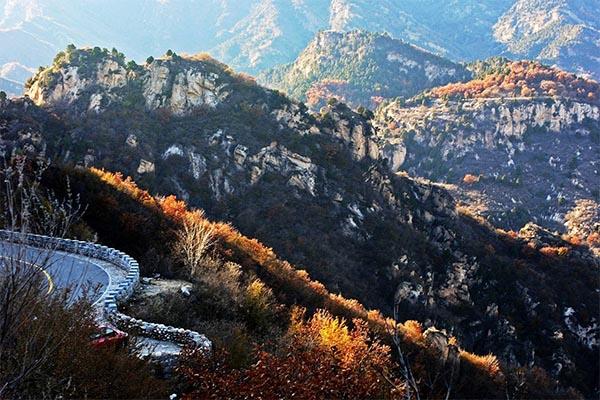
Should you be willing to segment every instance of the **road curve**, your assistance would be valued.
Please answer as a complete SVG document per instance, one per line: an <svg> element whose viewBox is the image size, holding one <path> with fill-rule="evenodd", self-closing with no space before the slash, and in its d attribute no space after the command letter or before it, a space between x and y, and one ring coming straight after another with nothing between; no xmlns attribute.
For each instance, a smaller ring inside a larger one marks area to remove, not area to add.
<svg viewBox="0 0 600 400"><path fill-rule="evenodd" d="M27 263L38 266L37 270L42 272L47 280L47 289L57 291L68 288L73 292L69 302L86 295L95 305L98 312L97 319L99 324L111 324L131 334L148 337L160 341L167 341L192 346L210 351L212 347L210 340L198 332L155 323L145 322L122 313L118 309L118 302L126 301L133 293L139 281L139 265L136 260L121 251L97 244L76 240L55 238L41 235L19 233L0 229L0 274L3 267L10 264L2 263L2 258L21 256L16 258ZM90 287L97 288L91 296L87 293ZM49 251L44 248L58 248L62 251Z"/></svg>
<svg viewBox="0 0 600 400"><path fill-rule="evenodd" d="M59 251L51 251L30 246L24 246L24 251L19 252L19 245L7 242L0 242L0 257L11 257L20 253L24 255L23 261L32 264L39 272L43 273L48 291L57 291L70 290L69 301L75 301L87 295L90 301L95 302L101 298L110 285L110 278L106 271L89 258ZM0 260L0 270L4 265Z"/></svg>

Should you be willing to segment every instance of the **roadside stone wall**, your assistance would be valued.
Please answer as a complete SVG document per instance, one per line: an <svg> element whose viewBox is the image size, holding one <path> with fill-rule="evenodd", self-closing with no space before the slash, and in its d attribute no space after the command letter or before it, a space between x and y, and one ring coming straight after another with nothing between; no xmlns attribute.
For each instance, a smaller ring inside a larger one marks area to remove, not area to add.
<svg viewBox="0 0 600 400"><path fill-rule="evenodd" d="M93 243L76 240L56 238L47 236L0 230L0 241L12 242L54 251L60 251L75 254L108 262L125 271L127 275L117 288L110 288L101 299L101 306L104 318L112 323L118 328L135 335L144 336L159 340L171 341L181 344L204 348L210 350L211 342L203 335L196 332L180 328L147 322L128 316L118 311L118 305L128 300L138 286L140 278L139 265L137 261L125 253L109 247Z"/></svg>
<svg viewBox="0 0 600 400"><path fill-rule="evenodd" d="M211 348L211 343L205 336L194 331L188 330L181 328L176 328L162 324L150 323L134 318L119 312L114 312L109 315L109 320L118 327L123 330L135 335L149 337L159 340L168 341L191 346L204 348L208 350Z"/></svg>

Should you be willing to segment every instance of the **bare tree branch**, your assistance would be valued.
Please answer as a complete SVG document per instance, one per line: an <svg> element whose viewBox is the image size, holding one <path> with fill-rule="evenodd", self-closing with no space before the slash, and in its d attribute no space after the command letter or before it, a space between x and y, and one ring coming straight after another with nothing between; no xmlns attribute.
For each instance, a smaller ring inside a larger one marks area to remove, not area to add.
<svg viewBox="0 0 600 400"><path fill-rule="evenodd" d="M205 219L202 211L198 210L193 213L191 217L185 220L183 226L177 233L177 239L174 248L174 252L184 264L191 276L197 275L207 254L216 243L214 232L214 227Z"/></svg>
<svg viewBox="0 0 600 400"><path fill-rule="evenodd" d="M53 236L64 237L81 216L84 210L79 203L79 199L72 196L69 189L65 200L60 199L52 193L41 189L41 177L47 165L38 159L31 172L32 163L24 158L16 158L5 163L0 173L3 183L0 187L4 220L4 229L10 231L8 240L0 242L0 398L6 397L6 393L15 389L23 381L38 374L42 365L49 361L69 336L69 329L56 329L58 323L53 316L47 316L50 308L72 304L71 291L51 291L50 281L44 284L44 274L53 263L56 248L52 246L32 252L26 241L27 234L31 232Z"/></svg>

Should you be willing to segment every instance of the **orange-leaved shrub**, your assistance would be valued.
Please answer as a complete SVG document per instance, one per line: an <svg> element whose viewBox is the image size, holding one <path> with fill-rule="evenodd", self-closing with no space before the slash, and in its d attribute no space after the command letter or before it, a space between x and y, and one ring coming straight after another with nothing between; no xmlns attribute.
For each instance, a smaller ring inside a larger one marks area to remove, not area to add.
<svg viewBox="0 0 600 400"><path fill-rule="evenodd" d="M490 354L482 356L460 350L460 354L461 358L469 361L469 363L477 367L482 370L486 371L492 376L497 376L501 371L499 362L496 356Z"/></svg>
<svg viewBox="0 0 600 400"><path fill-rule="evenodd" d="M569 254L570 250L568 247L553 247L547 246L539 249L539 252L545 256L550 257L563 257Z"/></svg>
<svg viewBox="0 0 600 400"><path fill-rule="evenodd" d="M302 305L311 313L319 309L326 310L332 316L346 320L349 326L357 327L360 321L365 321L367 329L390 345L395 322L385 317L377 310L368 310L358 301L330 293L324 285L317 281L312 280L307 272L296 268L289 263L278 258L273 250L261 244L258 240L249 238L243 235L229 224L205 220L212 228L216 242L215 251L220 257L238 264L246 271L256 274L265 288L254 287L247 295L247 300L254 304L246 308L252 311L248 318L258 324L263 319L261 307L264 302L262 297L267 287L276 301L289 306L296 304ZM120 175L96 169L90 169L91 176L108 185L115 191L125 194L117 201L104 199L109 196L96 188L88 191L88 200L95 201L95 196L102 196L102 207L114 207L109 214L118 216L124 214L123 209L135 216L136 224L117 228L110 226L110 239L117 235L125 235L128 244L138 242L141 246L125 250L137 257L144 258L150 244L167 252L172 248L171 242L177 236L173 234L187 218L197 218L199 214L189 209L184 203L173 196L161 197L154 197L138 187L133 181ZM433 355L415 357L429 351L422 339L422 328L415 322L407 322L399 327L403 342L412 349L411 353L417 363L416 370L426 373L428 360L433 359ZM470 380L473 374L481 374L481 380L491 385L484 390L490 392L498 389L487 369L482 369L477 365L471 365L469 377L460 375L453 377L462 381ZM262 346L255 355L268 360L280 360L277 355L268 352L269 348ZM145 209L137 214L128 211L133 207L121 203L133 201L141 204ZM106 229L106 224L102 218L93 229L101 228ZM87 179L89 185L94 185L89 174L77 173L86 175L78 179ZM226 356L223 360L213 359L219 366L232 357ZM289 362L293 364L297 355L289 353ZM138 228L143 225L150 226L149 232ZM313 357L321 357L320 353L316 354L308 352ZM89 207L96 212L102 212L96 207ZM468 364L471 359L463 358L464 362Z"/></svg>
<svg viewBox="0 0 600 400"><path fill-rule="evenodd" d="M480 176L478 176L470 174L466 174L463 178L463 182L466 184L471 185L476 183L479 182L480 178Z"/></svg>
<svg viewBox="0 0 600 400"><path fill-rule="evenodd" d="M426 94L434 98L484 98L507 97L550 97L559 96L597 104L600 98L600 85L596 82L559 69L554 67L548 67L534 61L509 62L505 69L464 83L454 83L433 89Z"/></svg>
<svg viewBox="0 0 600 400"><path fill-rule="evenodd" d="M179 370L189 381L188 398L224 398L241 399L250 398L275 399L292 397L301 399L334 398L360 399L365 398L399 398L402 393L400 380L395 377L389 348L372 337L364 321L355 320L352 329L344 319L335 317L326 311L320 310L307 320L303 309L295 309L292 313L292 321L286 335L268 352L265 346L258 346L254 351L252 364L246 368L234 368L228 364L226 355L218 352L211 355L193 351L186 352Z"/></svg>

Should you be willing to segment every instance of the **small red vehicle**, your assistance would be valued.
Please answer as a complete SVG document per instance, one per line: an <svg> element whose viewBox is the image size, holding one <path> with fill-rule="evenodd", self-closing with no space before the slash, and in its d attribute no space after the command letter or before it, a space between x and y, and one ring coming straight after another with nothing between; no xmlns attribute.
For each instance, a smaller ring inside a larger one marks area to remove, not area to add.
<svg viewBox="0 0 600 400"><path fill-rule="evenodd" d="M126 346L128 342L128 334L114 328L106 326L101 326L98 331L90 336L91 345L96 348L100 348L109 346L117 348L122 348Z"/></svg>

